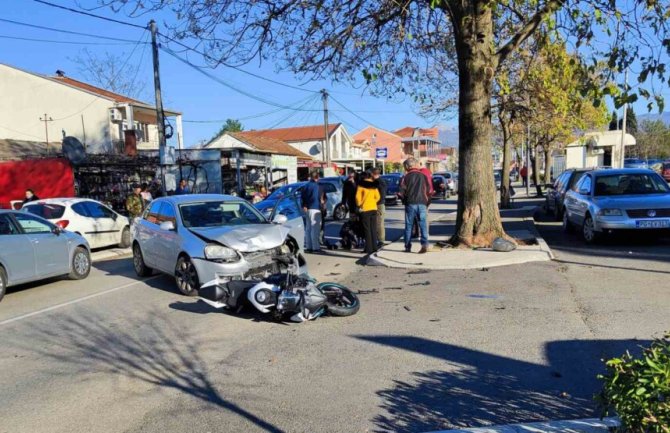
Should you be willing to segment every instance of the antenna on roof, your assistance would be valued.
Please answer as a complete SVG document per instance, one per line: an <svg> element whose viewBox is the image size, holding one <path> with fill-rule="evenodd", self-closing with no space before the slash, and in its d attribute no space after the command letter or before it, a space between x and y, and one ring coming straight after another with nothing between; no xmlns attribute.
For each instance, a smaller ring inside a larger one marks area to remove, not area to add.
<svg viewBox="0 0 670 433"><path fill-rule="evenodd" d="M66 74L65 73L63 70L58 69L57 71L56 69L56 76L61 77L65 77Z"/></svg>

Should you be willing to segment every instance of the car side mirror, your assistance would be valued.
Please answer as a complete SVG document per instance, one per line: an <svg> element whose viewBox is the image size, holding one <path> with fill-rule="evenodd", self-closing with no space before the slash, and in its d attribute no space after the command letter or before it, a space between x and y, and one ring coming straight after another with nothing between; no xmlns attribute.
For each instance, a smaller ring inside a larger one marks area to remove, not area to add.
<svg viewBox="0 0 670 433"><path fill-rule="evenodd" d="M63 232L63 229L59 226L57 225L52 228L52 233L53 233L58 236Z"/></svg>
<svg viewBox="0 0 670 433"><path fill-rule="evenodd" d="M589 195L590 193L591 192L587 189L580 189L579 192L580 195Z"/></svg>
<svg viewBox="0 0 670 433"><path fill-rule="evenodd" d="M118 219L118 215L116 213L112 213L112 218L115 222Z"/></svg>
<svg viewBox="0 0 670 433"><path fill-rule="evenodd" d="M286 216L282 214L276 214L272 221L275 224L281 225L286 223L288 220L287 216Z"/></svg>
<svg viewBox="0 0 670 433"><path fill-rule="evenodd" d="M170 221L165 221L160 224L159 228L164 231L174 231L175 229L175 227L174 222Z"/></svg>

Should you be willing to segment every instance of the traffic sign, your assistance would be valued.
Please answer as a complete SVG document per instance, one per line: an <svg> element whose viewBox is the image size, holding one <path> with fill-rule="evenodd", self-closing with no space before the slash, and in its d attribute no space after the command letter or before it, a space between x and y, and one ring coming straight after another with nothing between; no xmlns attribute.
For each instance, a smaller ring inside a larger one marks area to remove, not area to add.
<svg viewBox="0 0 670 433"><path fill-rule="evenodd" d="M386 147L382 147L380 148L376 148L376 159L386 159L388 155L388 148Z"/></svg>

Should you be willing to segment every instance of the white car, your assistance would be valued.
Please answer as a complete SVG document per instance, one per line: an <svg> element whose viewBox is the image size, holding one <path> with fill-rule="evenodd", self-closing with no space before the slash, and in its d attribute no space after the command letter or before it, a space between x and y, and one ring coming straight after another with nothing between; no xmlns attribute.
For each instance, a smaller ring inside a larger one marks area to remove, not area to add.
<svg viewBox="0 0 670 433"><path fill-rule="evenodd" d="M123 248L129 247L131 243L130 222L127 218L115 212L103 204L93 200L80 198L53 198L51 199L42 199L24 204L21 210L26 211L46 219L62 229L79 234L87 240L91 248L98 248L117 245Z"/></svg>

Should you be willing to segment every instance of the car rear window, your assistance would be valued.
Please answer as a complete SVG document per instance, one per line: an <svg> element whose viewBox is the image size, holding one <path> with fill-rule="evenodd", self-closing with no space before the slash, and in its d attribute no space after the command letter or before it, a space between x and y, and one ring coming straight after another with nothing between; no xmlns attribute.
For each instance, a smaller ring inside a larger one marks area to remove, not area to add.
<svg viewBox="0 0 670 433"><path fill-rule="evenodd" d="M53 204L31 204L23 207L28 212L46 219L57 219L62 217L65 211L65 207L61 205Z"/></svg>

